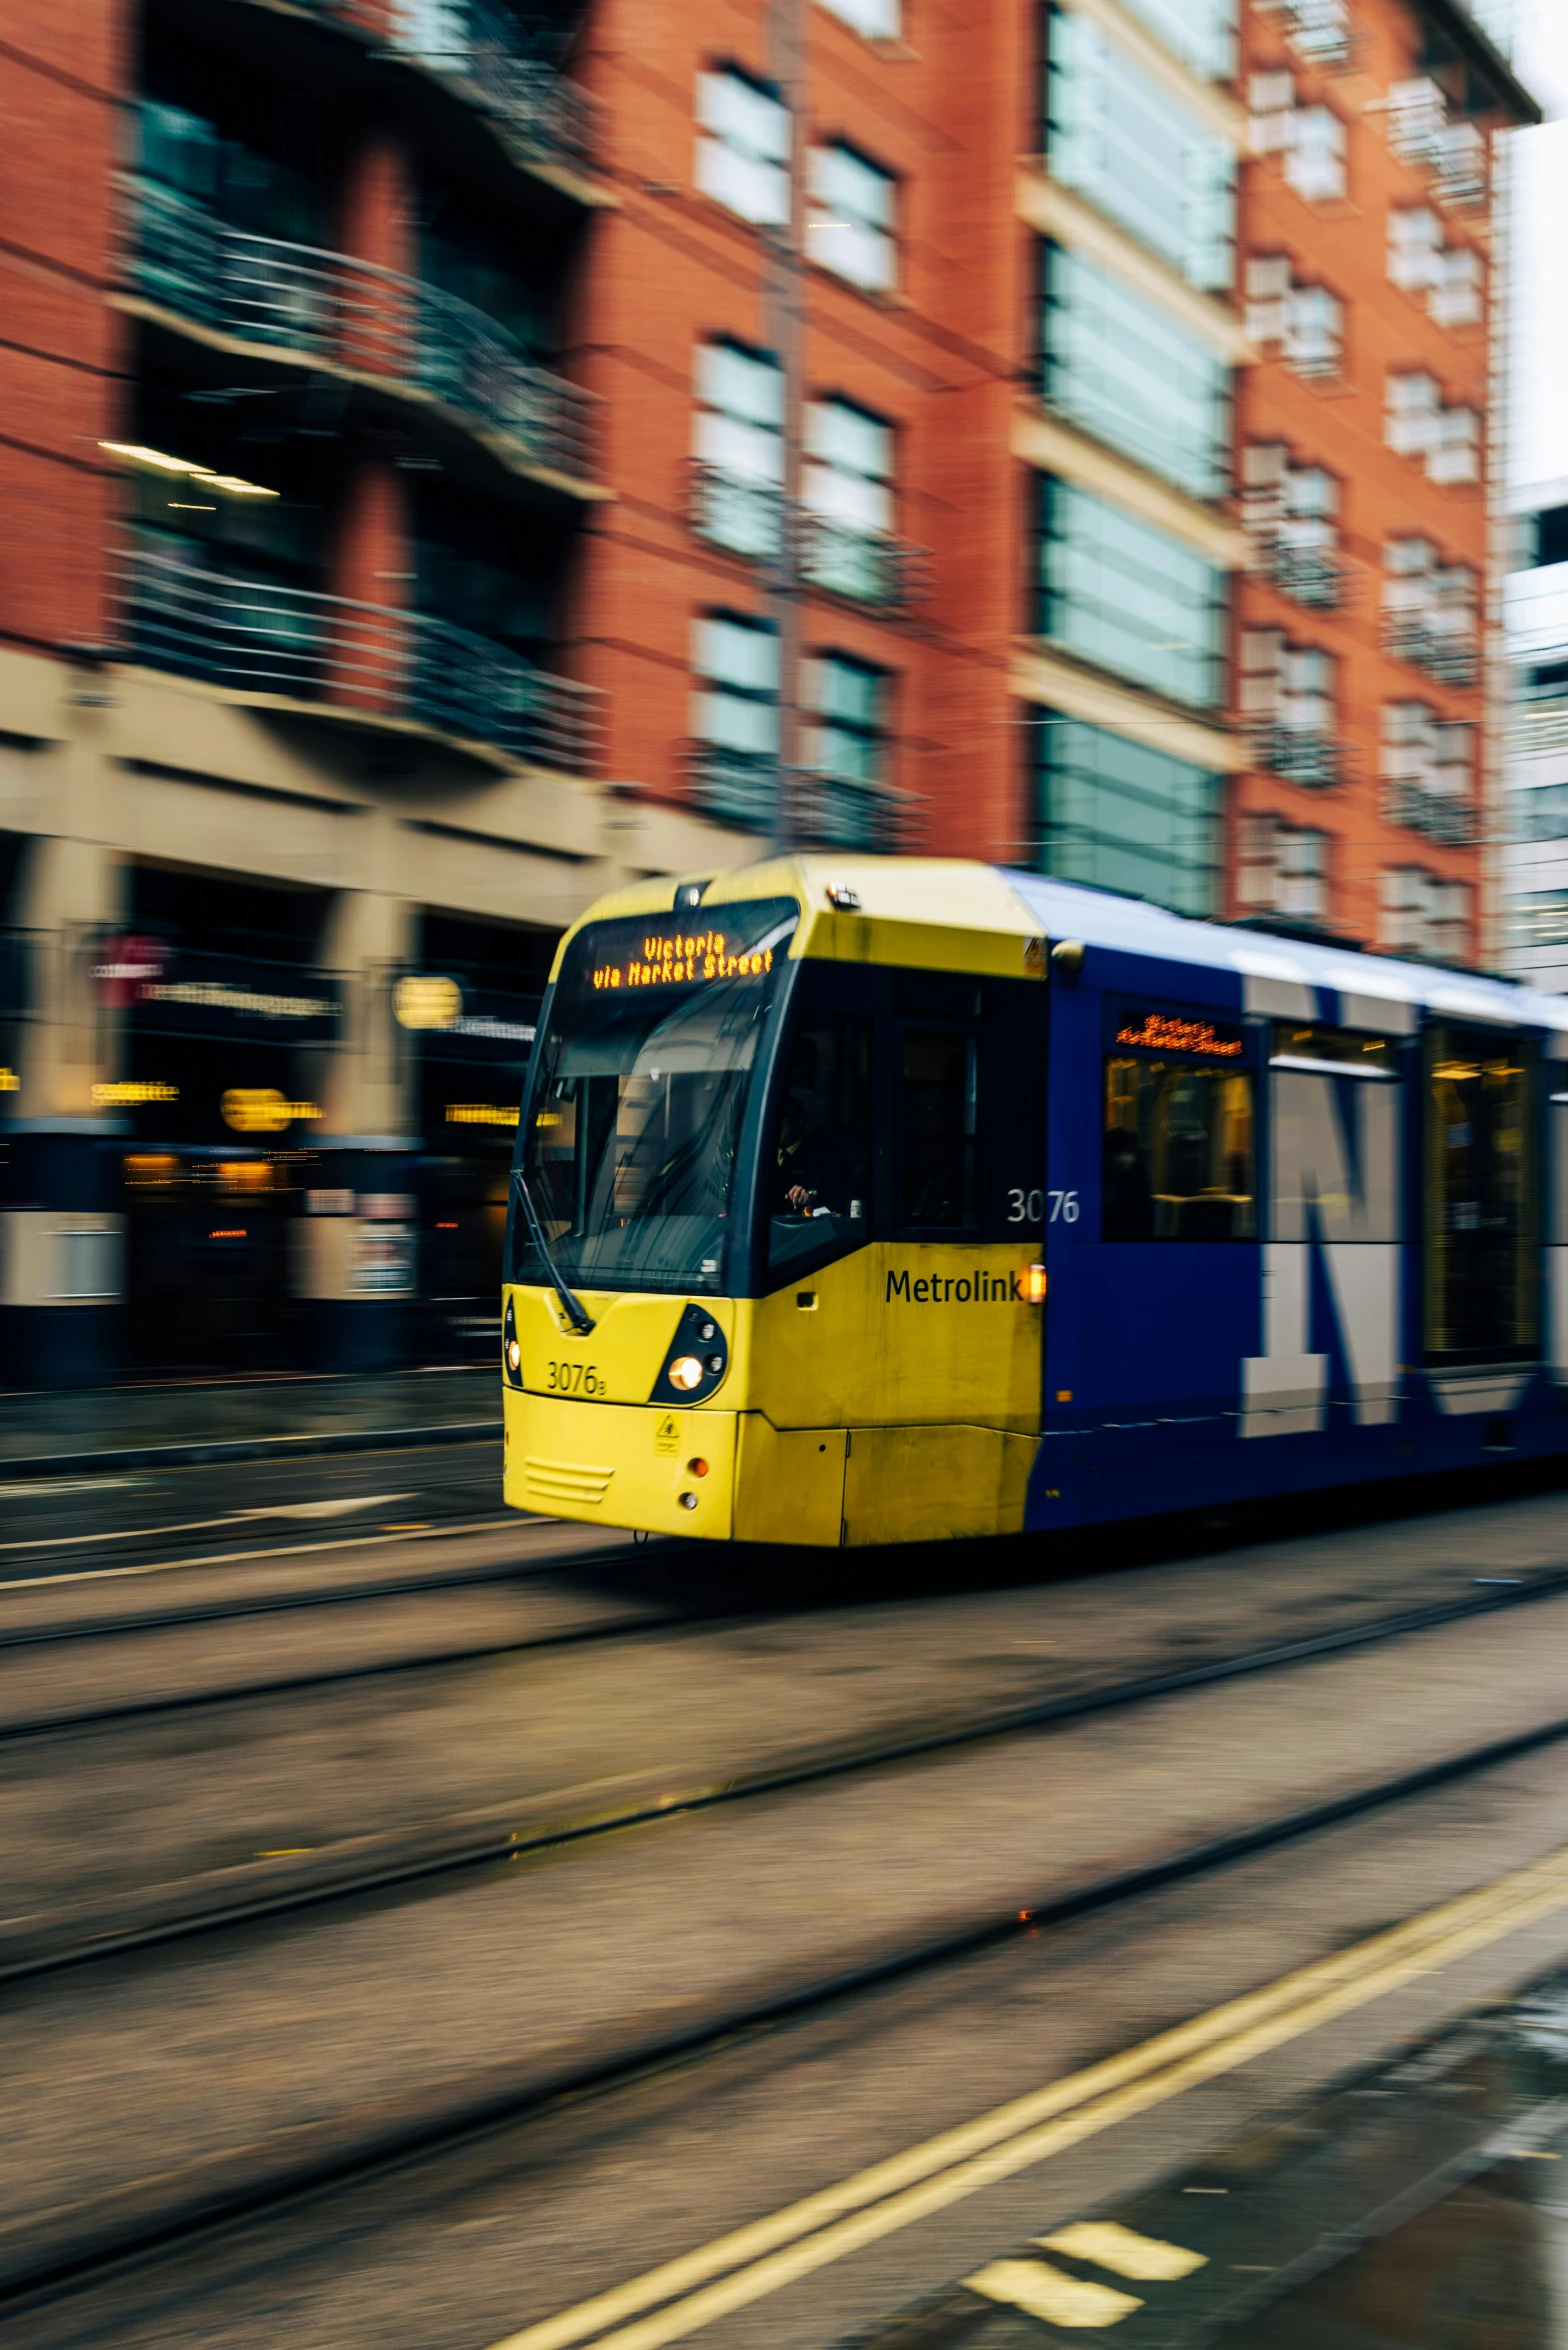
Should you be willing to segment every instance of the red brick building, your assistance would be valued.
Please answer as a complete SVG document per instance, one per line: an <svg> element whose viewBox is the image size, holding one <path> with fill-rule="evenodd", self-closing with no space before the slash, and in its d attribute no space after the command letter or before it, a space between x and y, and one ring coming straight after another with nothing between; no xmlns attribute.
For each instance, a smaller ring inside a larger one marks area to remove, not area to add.
<svg viewBox="0 0 1568 2350"><path fill-rule="evenodd" d="M563 924L629 877L730 863L777 839L1011 860L1168 903L1468 958L1478 952L1489 467L1488 139L1531 104L1459 0L259 0L16 0L5 21L0 198L0 1093L7 1114L2 1305L15 1376L90 1376L116 1356L149 1367L427 1358L486 1344L510 1138L538 991Z"/></svg>

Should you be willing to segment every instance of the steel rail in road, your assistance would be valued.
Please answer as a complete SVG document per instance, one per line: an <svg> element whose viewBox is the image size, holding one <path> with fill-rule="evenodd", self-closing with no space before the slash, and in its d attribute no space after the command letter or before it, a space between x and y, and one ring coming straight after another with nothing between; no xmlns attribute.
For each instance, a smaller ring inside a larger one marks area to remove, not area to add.
<svg viewBox="0 0 1568 2350"><path fill-rule="evenodd" d="M116 1899L18 1918L0 1928L0 1982L35 1976L485 1865L701 1811L870 1773L947 1751L1127 1709L1199 1688L1237 1681L1557 1596L1568 1590L1567 1567L1527 1584L1306 1636L1269 1647L1063 1694L967 1711L867 1738L785 1749L730 1772L685 1776L667 1769L623 1774L612 1780L513 1799L423 1826L349 1837L301 1854L153 1886ZM710 1610L622 1620L404 1662L395 1660L246 1686L236 1693L248 1697L575 1642L687 1629L716 1619ZM43 1721L35 1731L234 1700L235 1691L218 1691ZM1466 1771L1568 1734L1567 1719L1463 1760ZM0 1737L21 1736L22 1728L0 1726Z"/></svg>
<svg viewBox="0 0 1568 2350"><path fill-rule="evenodd" d="M740 2036L799 2020L844 2000L1003 1946L1021 1933L1034 1932L1204 1877L1503 1765L1568 1738L1568 1716L1216 1837L1170 1850L1150 1861L1055 1891L1020 1908L988 1909L900 1942L896 1933L863 1946L826 1975L778 1978L725 2005L693 1999L686 2009L633 2018L545 2061L514 2058L392 2100L302 2124L275 2138L199 2159L186 2168L122 2186L53 2216L53 2225L34 2232L0 2223L0 2303L39 2303L110 2267L304 2195L315 2194L485 2129L516 2122L569 2099L621 2086L675 2062L713 2054ZM550 2321L515 2338L515 2350L532 2350L563 2323ZM566 2313L563 2343L582 2338L572 2320L594 2308ZM1568 1905L1568 1884L1552 1893L1552 1907Z"/></svg>

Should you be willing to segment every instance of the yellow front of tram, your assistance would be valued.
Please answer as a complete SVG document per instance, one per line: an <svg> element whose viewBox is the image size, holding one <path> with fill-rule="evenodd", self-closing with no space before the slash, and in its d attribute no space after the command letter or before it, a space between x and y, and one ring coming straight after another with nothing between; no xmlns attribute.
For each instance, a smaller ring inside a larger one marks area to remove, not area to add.
<svg viewBox="0 0 1568 2350"><path fill-rule="evenodd" d="M600 902L564 940L544 1010L519 1133L502 1304L506 1500L520 1509L608 1525L728 1539L839 1545L1017 1531L1041 1425L1045 947L1004 877L985 867L909 861L781 859L693 883L655 882Z"/></svg>

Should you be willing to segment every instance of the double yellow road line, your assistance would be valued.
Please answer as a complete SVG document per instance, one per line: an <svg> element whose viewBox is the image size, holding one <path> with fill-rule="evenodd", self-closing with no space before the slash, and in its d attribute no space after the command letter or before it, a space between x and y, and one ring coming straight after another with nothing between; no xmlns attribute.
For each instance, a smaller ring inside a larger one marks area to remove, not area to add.
<svg viewBox="0 0 1568 2350"><path fill-rule="evenodd" d="M1110 2058L990 2112L495 2344L491 2350L613 2350L659 2350L847 2255L1014 2176L1081 2142L1568 1907L1568 1846L1542 1860Z"/></svg>

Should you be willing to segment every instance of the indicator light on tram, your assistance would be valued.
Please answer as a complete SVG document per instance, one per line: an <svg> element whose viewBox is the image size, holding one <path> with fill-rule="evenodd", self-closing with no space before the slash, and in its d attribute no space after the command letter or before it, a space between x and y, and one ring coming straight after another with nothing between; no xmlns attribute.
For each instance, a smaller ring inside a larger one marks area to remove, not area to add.
<svg viewBox="0 0 1568 2350"><path fill-rule="evenodd" d="M1027 1302L1036 1306L1043 1305L1046 1299L1048 1284L1047 1269L1042 1263L1034 1263L1027 1267L1024 1274L1024 1289Z"/></svg>
<svg viewBox="0 0 1568 2350"><path fill-rule="evenodd" d="M704 1366L698 1358L692 1355L681 1355L670 1364L666 1377L672 1387L685 1391L693 1390L703 1382Z"/></svg>
<svg viewBox="0 0 1568 2350"><path fill-rule="evenodd" d="M709 1463L704 1459L699 1457L691 1459L687 1464L687 1470L690 1475L698 1479L705 1478L709 1473Z"/></svg>

